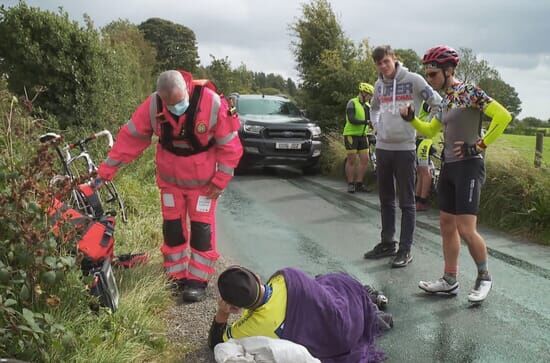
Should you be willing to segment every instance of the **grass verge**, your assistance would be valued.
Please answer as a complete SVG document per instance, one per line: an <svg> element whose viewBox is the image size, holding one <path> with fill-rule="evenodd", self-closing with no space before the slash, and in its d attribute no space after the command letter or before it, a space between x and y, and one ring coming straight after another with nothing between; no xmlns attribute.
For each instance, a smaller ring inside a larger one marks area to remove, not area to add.
<svg viewBox="0 0 550 363"><path fill-rule="evenodd" d="M535 169L532 162L526 162L526 153L511 146L508 140L523 144L527 141L513 137L518 135L503 135L504 142L491 145L487 152L487 178L481 194L480 211L479 219L481 223L520 237L525 237L541 244L550 245L550 169L546 168ZM321 162L323 174L344 180L344 174L343 161L346 155L342 140L342 136L336 133L325 135L323 155ZM367 174L368 183L375 182L369 167ZM550 159L550 151L547 158Z"/></svg>

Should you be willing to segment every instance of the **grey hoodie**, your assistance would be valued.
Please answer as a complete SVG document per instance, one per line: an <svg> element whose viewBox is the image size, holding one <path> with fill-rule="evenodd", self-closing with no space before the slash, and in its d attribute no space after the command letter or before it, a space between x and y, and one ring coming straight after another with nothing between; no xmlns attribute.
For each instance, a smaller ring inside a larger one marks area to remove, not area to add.
<svg viewBox="0 0 550 363"><path fill-rule="evenodd" d="M394 151L403 150L415 150L416 147L415 142L416 133L413 127L402 119L399 111L400 107L410 104L414 104L415 113L418 114L422 101L425 101L431 106L433 114L435 114L441 101L441 97L436 93L420 75L411 72L397 61L396 66L396 74L394 79L384 79L381 74L375 84L375 90L371 104L371 110L376 117L371 117L374 121L377 132L377 148L383 150L390 150Z"/></svg>

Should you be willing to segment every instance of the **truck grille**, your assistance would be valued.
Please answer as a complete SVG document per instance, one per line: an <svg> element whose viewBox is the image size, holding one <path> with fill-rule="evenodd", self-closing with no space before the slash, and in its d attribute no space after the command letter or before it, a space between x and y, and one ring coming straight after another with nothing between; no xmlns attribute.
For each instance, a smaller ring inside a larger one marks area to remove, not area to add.
<svg viewBox="0 0 550 363"><path fill-rule="evenodd" d="M310 139L310 134L309 130L303 129L305 130L286 130L272 129L268 129L265 133L267 138L288 139L299 139L303 140L306 139Z"/></svg>

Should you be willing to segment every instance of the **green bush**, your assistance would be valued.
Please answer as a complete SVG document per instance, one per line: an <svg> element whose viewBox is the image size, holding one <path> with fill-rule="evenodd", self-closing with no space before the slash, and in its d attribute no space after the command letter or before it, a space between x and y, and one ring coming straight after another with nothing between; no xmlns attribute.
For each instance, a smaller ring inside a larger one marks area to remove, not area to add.
<svg viewBox="0 0 550 363"><path fill-rule="evenodd" d="M322 173L345 181L345 176L344 163L347 156L342 135L340 132L333 131L333 132L324 133L321 158L321 169ZM367 184L372 184L376 185L376 179L373 171L371 162L369 161L367 172L363 181Z"/></svg>
<svg viewBox="0 0 550 363"><path fill-rule="evenodd" d="M53 175L52 156L45 148L36 149L36 125L17 107L17 100L0 87L0 114L4 115L0 129L0 142L2 146L0 156L0 247L0 356L35 361L49 360L55 351L72 351L76 335L59 322L54 311L76 304L87 306L90 299L83 283L79 278L80 273L75 257L68 252L72 250L72 235L67 228L62 228L60 233L53 234L49 224L46 212L52 201L52 189L47 185ZM70 299L64 299L67 295L62 292L70 289Z"/></svg>
<svg viewBox="0 0 550 363"><path fill-rule="evenodd" d="M521 158L506 158L508 159L491 160L487 161L487 179L481 195L480 216L481 222L505 231L528 236L544 244L550 244L550 171L543 169L537 169L527 164Z"/></svg>
<svg viewBox="0 0 550 363"><path fill-rule="evenodd" d="M504 231L527 236L534 240L544 244L550 244L550 171L546 169L537 169L529 165L520 157L508 153L504 154L500 153L498 159L493 156L496 151L491 151L489 159L486 163L487 169L487 179L481 193L480 214L480 222ZM344 180L344 168L343 161L346 156L345 150L340 133L334 132L325 134L321 162L321 169L323 174ZM366 182L375 182L369 167L366 177Z"/></svg>
<svg viewBox="0 0 550 363"><path fill-rule="evenodd" d="M344 168L343 162L346 157L346 153L343 141L342 134L335 132L324 133L323 139L321 159L321 170L323 174L339 178L345 179L343 172Z"/></svg>
<svg viewBox="0 0 550 363"><path fill-rule="evenodd" d="M505 131L506 134L525 135L533 136L537 134L538 132L542 131L544 136L550 136L550 128L545 128L527 127L520 125L521 126L512 127L508 127Z"/></svg>
<svg viewBox="0 0 550 363"><path fill-rule="evenodd" d="M34 103L34 113L43 116L54 115L59 121L61 128L72 126L105 127L114 124L118 125L127 119L132 110L144 96L143 80L136 84L136 74L141 76L142 68L132 68L135 64L151 57L140 57L133 39L116 37L122 28L114 26L107 28L103 37L94 29L89 20L87 28L83 28L76 22L70 21L66 12L55 13L28 6L23 2L10 8L0 8L0 72L8 75L9 90L18 95L27 95L31 99L38 88L44 92ZM153 48L147 45L142 51L149 52Z"/></svg>
<svg viewBox="0 0 550 363"><path fill-rule="evenodd" d="M175 361L181 349L177 342L169 343L165 336L166 323L161 316L172 302L166 288L158 248L162 240L158 190L154 183L153 147L149 149L143 159L129 166L117 181L130 211L130 222L126 225L117 223L116 240L115 253L146 252L156 260L150 264L125 271L115 269L120 295L119 311L112 315L103 310L95 314L90 308L90 303L97 304L86 289L88 278L83 278L79 268L79 259L74 254L75 237L66 225L61 234L53 234L45 212L50 206L53 192L48 183L58 166L53 166L52 154L45 149L36 147L38 134L47 131L20 108L17 99L5 90L5 85L0 79L0 206L0 321L0 357L14 358L35 362L94 362ZM82 131L73 130L71 134L82 137ZM143 185L145 178L152 182Z"/></svg>

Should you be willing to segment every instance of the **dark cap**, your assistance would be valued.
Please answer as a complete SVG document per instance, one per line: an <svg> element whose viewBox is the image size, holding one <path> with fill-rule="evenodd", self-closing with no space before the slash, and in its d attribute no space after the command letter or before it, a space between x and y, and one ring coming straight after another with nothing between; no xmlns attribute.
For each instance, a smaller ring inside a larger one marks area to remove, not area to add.
<svg viewBox="0 0 550 363"><path fill-rule="evenodd" d="M249 308L255 305L260 300L260 281L254 273L244 267L236 266L232 266L221 273L218 279L218 288L222 299L232 305L243 308Z"/></svg>

